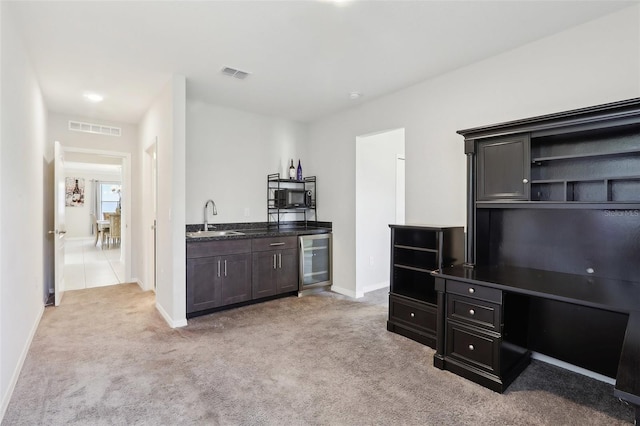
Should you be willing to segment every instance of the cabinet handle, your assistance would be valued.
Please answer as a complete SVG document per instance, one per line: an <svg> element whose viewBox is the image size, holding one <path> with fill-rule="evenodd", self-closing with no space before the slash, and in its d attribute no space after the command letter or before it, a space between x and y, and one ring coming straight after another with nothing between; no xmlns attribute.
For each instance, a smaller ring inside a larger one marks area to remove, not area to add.
<svg viewBox="0 0 640 426"><path fill-rule="evenodd" d="M472 317L475 313L476 312L472 309L471 310L470 308L469 313Z"/></svg>
<svg viewBox="0 0 640 426"><path fill-rule="evenodd" d="M475 293L475 289L471 287L471 288L468 289L468 292L471 294Z"/></svg>
<svg viewBox="0 0 640 426"><path fill-rule="evenodd" d="M276 255L274 252L273 257L273 269L276 269Z"/></svg>
<svg viewBox="0 0 640 426"><path fill-rule="evenodd" d="M525 178L521 181L525 184L529 182L530 181L526 178Z"/></svg>
<svg viewBox="0 0 640 426"><path fill-rule="evenodd" d="M220 277L221 271L220 266L221 268L221 262L222 261L218 260L217 265L217 276Z"/></svg>
<svg viewBox="0 0 640 426"><path fill-rule="evenodd" d="M470 351L473 351L475 348L473 344L469 344L468 347Z"/></svg>
<svg viewBox="0 0 640 426"><path fill-rule="evenodd" d="M412 311L410 314L410 315L412 318L416 316L415 315Z"/></svg>
<svg viewBox="0 0 640 426"><path fill-rule="evenodd" d="M280 246L286 244L283 242L278 242L274 243L270 243L270 246Z"/></svg>
<svg viewBox="0 0 640 426"><path fill-rule="evenodd" d="M227 274L227 261L225 258L224 263L224 275L226 278Z"/></svg>
<svg viewBox="0 0 640 426"><path fill-rule="evenodd" d="M278 253L278 262L279 268L282 268L282 258L281 253Z"/></svg>

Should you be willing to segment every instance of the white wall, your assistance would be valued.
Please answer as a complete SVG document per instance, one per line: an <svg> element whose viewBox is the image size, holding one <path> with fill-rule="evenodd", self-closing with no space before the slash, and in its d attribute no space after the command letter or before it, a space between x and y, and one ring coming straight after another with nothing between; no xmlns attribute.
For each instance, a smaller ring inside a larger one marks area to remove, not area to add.
<svg viewBox="0 0 640 426"><path fill-rule="evenodd" d="M404 158L404 128L356 138L356 286L355 297L360 297L366 292L389 286L390 270L390 235L389 224L396 223L396 167L398 154ZM339 289L337 285L332 290L348 294L348 289Z"/></svg>
<svg viewBox="0 0 640 426"><path fill-rule="evenodd" d="M158 201L157 224L157 259L158 271L156 285L156 306L167 322L173 327L186 326L186 266L185 227L185 183L186 83L184 76L175 75L158 96L141 121L138 142L138 154L144 158L146 149L157 139ZM144 160L141 167L138 189L142 195L132 207L136 213L136 222L142 224L145 219L143 209L151 205L149 194L144 192L142 188L148 188L149 170L149 162ZM151 259L137 258L136 270L140 272L140 279L146 289L153 278L147 276L147 263ZM134 240L141 246L147 241L146 226L140 226L134 236Z"/></svg>
<svg viewBox="0 0 640 426"><path fill-rule="evenodd" d="M65 223L67 230L66 238L84 238L92 236L91 231L92 222L90 214L91 214L94 201L93 180L99 180L105 182L120 182L121 177L119 172L111 173L101 173L93 171L81 170L75 170L71 168L65 167L65 177L79 178L83 178L85 183L84 206L74 206L65 208Z"/></svg>
<svg viewBox="0 0 640 426"><path fill-rule="evenodd" d="M462 138L456 134L456 130L640 96L640 12L637 5L627 9L444 75L311 124L309 136L309 157L323 184L334 189L324 197L322 209L334 226L334 286L355 292L355 141L357 136L392 128L405 128L406 168L406 222L448 225L465 225L465 161ZM336 167L336 159L340 159L341 167Z"/></svg>
<svg viewBox="0 0 640 426"><path fill-rule="evenodd" d="M0 5L0 46L2 58L0 62L0 100L2 125L0 131L0 197L0 296L0 419L4 414L33 336L43 311L44 243L47 237L43 224L44 165L48 162L46 155L52 151L47 145L46 132L47 114L40 89L27 54L3 1Z"/></svg>
<svg viewBox="0 0 640 426"><path fill-rule="evenodd" d="M88 149L92 150L110 152L118 152L131 154L133 163L137 164L139 154L138 149L138 126L133 124L100 120L96 120L88 117L70 115L53 112L49 112L48 129L48 136L50 140L58 140L65 149L70 148ZM68 129L68 124L69 120L76 121L94 123L108 126L112 126L121 128L121 137L114 136L73 131Z"/></svg>
<svg viewBox="0 0 640 426"><path fill-rule="evenodd" d="M284 176L288 176L288 168L293 157L296 168L300 158L304 175L308 177L304 149L307 139L307 125L276 118L259 115L204 103L190 99L187 103L187 136L186 159L188 166L186 172L186 218L188 224L202 224L204 219L203 211L205 202L209 199L214 199L219 215L213 216L209 213L209 223L262 222L267 220L266 206L267 190L266 178L268 174L280 172ZM323 182L319 176L319 186Z"/></svg>

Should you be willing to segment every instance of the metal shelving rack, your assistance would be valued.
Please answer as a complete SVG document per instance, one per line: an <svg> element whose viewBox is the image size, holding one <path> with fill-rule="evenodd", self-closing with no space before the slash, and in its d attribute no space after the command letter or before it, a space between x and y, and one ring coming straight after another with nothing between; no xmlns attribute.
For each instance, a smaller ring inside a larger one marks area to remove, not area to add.
<svg viewBox="0 0 640 426"><path fill-rule="evenodd" d="M317 216L316 212L317 198L317 193L316 176L312 176L306 177L301 180L281 178L280 173L276 173L267 175L267 223L268 227L275 227L279 228L287 215L292 216L294 221L303 220L305 227L312 221L317 227ZM286 188L303 189L306 191L311 191L311 197L312 201L310 207L290 208L280 208L276 206L275 199L275 191Z"/></svg>

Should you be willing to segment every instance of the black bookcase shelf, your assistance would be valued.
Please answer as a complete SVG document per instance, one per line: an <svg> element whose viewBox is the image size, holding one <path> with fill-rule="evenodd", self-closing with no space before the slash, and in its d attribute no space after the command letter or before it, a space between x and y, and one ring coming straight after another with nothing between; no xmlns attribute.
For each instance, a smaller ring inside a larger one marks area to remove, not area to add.
<svg viewBox="0 0 640 426"><path fill-rule="evenodd" d="M405 336L431 347L436 347L436 325L437 299L432 272L446 266L461 263L463 258L464 234L463 227L412 226L408 225L391 225L391 267L388 330Z"/></svg>

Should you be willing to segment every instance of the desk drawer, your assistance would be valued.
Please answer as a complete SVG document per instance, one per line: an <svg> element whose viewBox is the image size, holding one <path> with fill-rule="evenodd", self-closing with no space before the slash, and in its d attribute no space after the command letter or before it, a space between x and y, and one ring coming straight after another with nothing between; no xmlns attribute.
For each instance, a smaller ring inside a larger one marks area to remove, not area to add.
<svg viewBox="0 0 640 426"><path fill-rule="evenodd" d="M453 322L447 321L447 339L446 356L487 371L496 374L499 368L500 359L499 359L501 339L490 334L486 334Z"/></svg>
<svg viewBox="0 0 640 426"><path fill-rule="evenodd" d="M447 318L456 320L499 332L501 331L501 305L456 295L450 295L447 295Z"/></svg>
<svg viewBox="0 0 640 426"><path fill-rule="evenodd" d="M452 293L473 298L487 301L499 304L502 304L502 291L497 289L469 283L447 280L446 285L446 289L447 293Z"/></svg>
<svg viewBox="0 0 640 426"><path fill-rule="evenodd" d="M413 328L435 334L436 326L436 317L437 309L430 305L400 298L390 295L389 304L389 320L395 324L409 326Z"/></svg>

